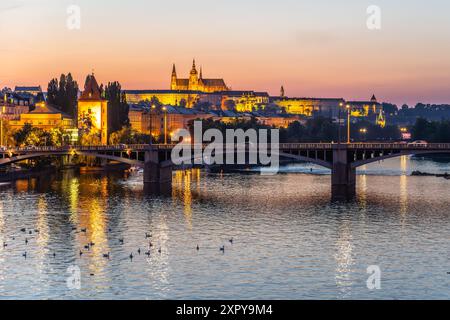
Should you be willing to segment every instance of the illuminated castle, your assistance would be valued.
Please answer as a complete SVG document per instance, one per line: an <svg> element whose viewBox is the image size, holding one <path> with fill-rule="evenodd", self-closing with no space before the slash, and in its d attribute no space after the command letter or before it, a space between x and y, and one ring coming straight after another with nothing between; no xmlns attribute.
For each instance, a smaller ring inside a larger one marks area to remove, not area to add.
<svg viewBox="0 0 450 320"><path fill-rule="evenodd" d="M197 71L194 59L193 63L189 78L187 79L178 79L177 77L175 63L173 67L171 79L171 90L179 90L198 91L206 93L220 92L229 90L225 83L223 79L204 79L202 73L201 68L199 74Z"/></svg>

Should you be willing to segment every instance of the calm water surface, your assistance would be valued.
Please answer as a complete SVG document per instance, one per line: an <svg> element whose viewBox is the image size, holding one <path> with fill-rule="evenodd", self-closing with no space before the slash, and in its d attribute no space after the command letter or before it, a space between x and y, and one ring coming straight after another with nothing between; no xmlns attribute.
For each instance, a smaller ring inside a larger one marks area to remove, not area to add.
<svg viewBox="0 0 450 320"><path fill-rule="evenodd" d="M407 176L413 170L439 173L450 172L450 164L404 157L361 168L358 178L358 197L351 203L331 203L330 198L330 176L324 170L306 165L292 165L283 169L284 173L274 176L228 174L224 175L210 174L196 170L175 173L172 193L168 196L154 197L143 195L141 176L124 177L120 175L78 175L72 172L65 172L58 176L22 181L0 188L0 299L213 299L400 299L450 299L450 285L450 179ZM373 291L366 289L367 269L371 264L381 267L381 289ZM67 285L69 266L77 266L81 273L81 289L72 291ZM150 241L153 245L149 258L144 254L148 249ZM96 243L89 251L83 248L90 242ZM110 260L102 257L110 251ZM225 254L218 251L225 244ZM152 237L146 239L145 232L151 233ZM79 231L87 227L86 234Z"/></svg>

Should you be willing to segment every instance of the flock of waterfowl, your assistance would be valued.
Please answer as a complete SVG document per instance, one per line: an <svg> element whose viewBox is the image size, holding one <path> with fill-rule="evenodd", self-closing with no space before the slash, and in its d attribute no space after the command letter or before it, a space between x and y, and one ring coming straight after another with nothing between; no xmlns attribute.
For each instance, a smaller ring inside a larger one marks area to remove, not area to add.
<svg viewBox="0 0 450 320"><path fill-rule="evenodd" d="M29 241L28 236L32 236L34 232L34 234L39 234L41 230L37 229L33 229L21 228L20 232L25 235L25 245L28 245ZM79 257L82 257L85 252L90 250L96 244L91 241L82 247L79 251ZM142 252L150 258L151 253L151 249L154 247L153 243L149 240L147 251L143 252L140 247L135 251L140 256ZM147 240L152 238L152 234L146 231L145 235L145 239ZM110 252L102 254L103 258L107 259L111 258ZM124 245L124 238L118 238L118 245ZM87 228L80 228L79 232L86 234L88 232ZM222 245L219 249L220 252L225 253L225 245ZM132 261L135 256L132 251L128 258ZM25 259L28 257L27 250L21 254ZM5 250L8 246L8 242L3 242L3 247ZM162 253L162 249L159 247L157 251L160 255ZM228 241L232 246L233 242L233 237ZM78 232L76 227L72 227L72 231ZM197 243L196 251L200 251L200 247ZM56 252L52 252L52 256L56 259ZM12 235L11 240L15 241L16 237ZM111 229L108 230L111 232Z"/></svg>

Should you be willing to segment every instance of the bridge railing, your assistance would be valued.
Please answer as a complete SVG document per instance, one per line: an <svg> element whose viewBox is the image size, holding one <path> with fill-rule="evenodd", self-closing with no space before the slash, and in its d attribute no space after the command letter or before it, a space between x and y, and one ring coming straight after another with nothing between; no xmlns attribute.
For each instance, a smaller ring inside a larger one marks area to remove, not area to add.
<svg viewBox="0 0 450 320"><path fill-rule="evenodd" d="M361 149L359 150L366 149L391 149L412 150L419 150L423 149L428 150L450 150L450 143L354 143L347 145L349 149Z"/></svg>
<svg viewBox="0 0 450 320"><path fill-rule="evenodd" d="M30 147L22 147L6 148L0 149L0 153L21 153L44 152L68 152L72 151L89 152L139 151L144 151L152 148L169 151L175 147L175 144L155 144L151 145L145 144L127 145L121 144L119 145L78 146L74 145L56 147L52 146ZM352 143L350 144L340 144L351 150L373 150L375 149L384 150L450 150L450 143L363 143ZM276 146L280 150L332 150L336 143L280 143L278 144L268 144L268 150ZM192 144L191 148L199 147L203 149L209 144L200 144L196 145ZM248 148L253 147L257 148L257 145L247 144ZM235 146L232 144L224 144L224 149L230 145Z"/></svg>

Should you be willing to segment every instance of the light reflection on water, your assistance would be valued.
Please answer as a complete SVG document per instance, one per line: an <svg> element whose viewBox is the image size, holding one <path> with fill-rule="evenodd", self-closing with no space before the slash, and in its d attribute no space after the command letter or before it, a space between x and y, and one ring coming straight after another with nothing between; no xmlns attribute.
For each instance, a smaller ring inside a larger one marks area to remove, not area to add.
<svg viewBox="0 0 450 320"><path fill-rule="evenodd" d="M357 199L349 203L331 203L330 198L330 181L326 171L310 165L292 165L284 169L285 173L274 176L227 174L216 175L196 170L175 172L171 196L150 197L143 194L141 176L127 178L122 175L77 175L68 171L57 176L21 181L0 188L0 241L8 243L7 247L0 246L0 298L67 298L71 299L118 298L162 299L170 298L285 299L308 298L343 299L449 298L449 229L450 181L442 178L408 176L414 169L429 172L450 172L450 164L403 157L360 168ZM377 291L367 290L368 265L379 265L382 271L382 289ZM69 290L66 284L67 268L72 265L80 266L81 274L81 290ZM144 254L152 242L150 258ZM32 230L32 234L20 232L21 228ZM224 255L218 251L221 245L226 247ZM96 243L88 250L83 248L91 242ZM110 260L102 257L109 252ZM146 238L144 233L151 233L151 238Z"/></svg>

